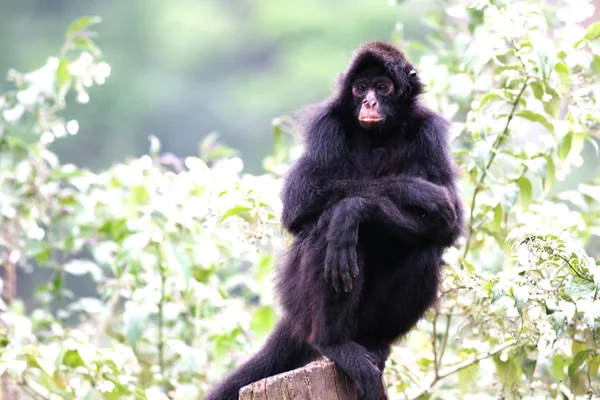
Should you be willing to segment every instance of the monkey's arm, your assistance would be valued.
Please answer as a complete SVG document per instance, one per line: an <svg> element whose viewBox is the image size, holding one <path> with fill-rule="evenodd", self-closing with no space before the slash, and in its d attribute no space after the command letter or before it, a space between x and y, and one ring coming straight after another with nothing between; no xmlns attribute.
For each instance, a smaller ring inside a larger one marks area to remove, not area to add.
<svg viewBox="0 0 600 400"><path fill-rule="evenodd" d="M363 222L370 221L379 223L382 228L404 242L416 246L431 244L442 245L447 241L446 235L441 234L438 224L412 213L399 208L389 199L385 197L348 197L337 203L331 212L326 213L328 221L327 234L327 250L325 262L325 278L332 283L335 290L339 293L342 289L346 292L352 289L352 278L357 276L359 272L356 253L357 249L359 225Z"/></svg>
<svg viewBox="0 0 600 400"><path fill-rule="evenodd" d="M432 227L437 226L438 230L447 230L456 218L449 192L442 186L434 184L423 179L407 176L382 178L369 180L333 179L328 177L328 171L316 167L303 158L293 168L286 180L282 194L283 207L282 218L282 225L293 234L298 234L308 227L329 225L327 222L331 216L332 210L340 201L353 197L381 197L392 201L388 208L396 207L398 218L405 218L404 227L407 233L406 238L410 239L419 232L410 226L422 225L422 217L410 211L423 210ZM426 231L422 235L428 235L434 232Z"/></svg>
<svg viewBox="0 0 600 400"><path fill-rule="evenodd" d="M283 205L281 220L283 227L293 234L297 235L307 229L323 223L323 219L327 219L330 212L323 215L327 210L331 211L334 205L345 198L361 192L363 186L360 181L348 179L337 179L331 176L334 172L321 167L305 158L300 158L286 176L281 196Z"/></svg>

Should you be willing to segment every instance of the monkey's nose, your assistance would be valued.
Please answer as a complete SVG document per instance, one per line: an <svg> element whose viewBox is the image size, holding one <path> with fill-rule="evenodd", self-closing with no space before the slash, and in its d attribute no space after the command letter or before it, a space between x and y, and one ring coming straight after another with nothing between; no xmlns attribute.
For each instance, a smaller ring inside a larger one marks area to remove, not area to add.
<svg viewBox="0 0 600 400"><path fill-rule="evenodd" d="M377 100L373 99L364 99L363 102L364 105L368 107L366 108L372 108L377 104Z"/></svg>

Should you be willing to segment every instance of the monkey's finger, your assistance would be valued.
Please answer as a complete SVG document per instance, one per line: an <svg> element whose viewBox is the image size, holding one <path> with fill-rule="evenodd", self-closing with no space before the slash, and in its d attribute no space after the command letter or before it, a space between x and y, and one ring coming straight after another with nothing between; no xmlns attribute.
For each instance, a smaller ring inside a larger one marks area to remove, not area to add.
<svg viewBox="0 0 600 400"><path fill-rule="evenodd" d="M352 276L355 278L359 275L359 270L357 260L357 254L355 249L350 250L350 264Z"/></svg>
<svg viewBox="0 0 600 400"><path fill-rule="evenodd" d="M344 292L346 292L346 293L352 290L352 286L353 286L352 282L352 278L349 272L348 271L344 271L342 274L342 278L344 287Z"/></svg>
<svg viewBox="0 0 600 400"><path fill-rule="evenodd" d="M344 287L344 292L349 292L352 288L352 278L350 274L349 257L349 253L347 249L343 249L340 253L341 253L340 262L340 276L342 283Z"/></svg>
<svg viewBox="0 0 600 400"><path fill-rule="evenodd" d="M338 267L337 263L333 263L331 266L330 273L330 279L334 289L336 293L340 292L338 272Z"/></svg>

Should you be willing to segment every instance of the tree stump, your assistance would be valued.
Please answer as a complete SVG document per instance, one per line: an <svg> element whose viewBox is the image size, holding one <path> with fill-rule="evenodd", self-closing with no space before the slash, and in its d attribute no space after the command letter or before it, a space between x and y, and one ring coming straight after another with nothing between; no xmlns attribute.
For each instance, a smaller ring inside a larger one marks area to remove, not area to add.
<svg viewBox="0 0 600 400"><path fill-rule="evenodd" d="M240 391L239 400L356 400L357 396L352 382L348 376L332 362L326 361L316 361L304 367L260 380L244 387ZM388 400L387 393L381 400Z"/></svg>

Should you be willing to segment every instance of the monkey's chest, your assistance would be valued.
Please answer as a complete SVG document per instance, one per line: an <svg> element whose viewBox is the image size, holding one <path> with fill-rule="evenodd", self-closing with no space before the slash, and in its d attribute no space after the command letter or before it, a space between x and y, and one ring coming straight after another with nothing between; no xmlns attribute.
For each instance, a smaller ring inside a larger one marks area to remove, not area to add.
<svg viewBox="0 0 600 400"><path fill-rule="evenodd" d="M398 149L382 147L377 147L368 150L364 150L356 154L353 161L355 173L364 178L375 178L387 175L395 175L403 173L409 169L410 160L405 151Z"/></svg>

